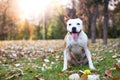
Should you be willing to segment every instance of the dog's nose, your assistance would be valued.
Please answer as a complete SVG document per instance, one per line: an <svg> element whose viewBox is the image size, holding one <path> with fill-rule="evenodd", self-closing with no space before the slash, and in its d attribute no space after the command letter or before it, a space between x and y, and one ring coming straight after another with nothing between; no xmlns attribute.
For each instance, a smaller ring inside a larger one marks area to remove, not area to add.
<svg viewBox="0 0 120 80"><path fill-rule="evenodd" d="M73 27L72 30L73 33L76 33L76 27Z"/></svg>

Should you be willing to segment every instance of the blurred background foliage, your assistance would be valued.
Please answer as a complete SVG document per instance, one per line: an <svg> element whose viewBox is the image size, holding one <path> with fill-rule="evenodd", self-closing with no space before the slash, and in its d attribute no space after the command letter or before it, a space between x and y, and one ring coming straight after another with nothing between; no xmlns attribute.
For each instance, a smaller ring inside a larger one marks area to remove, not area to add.
<svg viewBox="0 0 120 80"><path fill-rule="evenodd" d="M92 23L91 22L92 18L91 18L94 14L96 12L92 11L95 9L97 3L98 7L98 9L96 21L96 38L102 38L103 36L103 18L104 10L103 12L104 7L103 2L101 2L105 0L74 0L75 6L72 7L72 8L62 5L56 0L50 0L54 3L49 4L53 6L50 6L46 8L44 13L45 15L45 30L44 30L42 21L43 17L41 15L39 18L39 22L38 24L32 23L27 19L26 19L23 21L21 21L18 15L19 15L19 12L14 1L16 0L0 0L0 40L19 40L23 39L28 40L35 40L42 39L43 35L43 31L45 31L45 39L63 39L66 33L66 25L64 19L65 14L66 14L65 10L71 9L74 8L78 17L83 17L84 26L84 30L87 34L90 39L91 37L91 28L90 28ZM108 23L108 38L116 38L120 37L120 2L116 4L115 3L116 7L114 10L109 10L109 15L108 13L109 18ZM114 4L110 4L108 5L112 5Z"/></svg>

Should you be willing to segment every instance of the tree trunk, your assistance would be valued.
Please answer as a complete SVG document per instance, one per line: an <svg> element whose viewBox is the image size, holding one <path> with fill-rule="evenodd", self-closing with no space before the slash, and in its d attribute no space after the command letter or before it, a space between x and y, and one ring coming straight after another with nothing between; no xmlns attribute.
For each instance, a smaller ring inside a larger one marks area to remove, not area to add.
<svg viewBox="0 0 120 80"><path fill-rule="evenodd" d="M97 2L94 6L93 14L92 17L91 30L91 35L92 43L93 43L97 42L95 41L96 39L96 23L98 11L98 4Z"/></svg>
<svg viewBox="0 0 120 80"><path fill-rule="evenodd" d="M6 9L2 16L3 17L2 20L1 29L1 33L0 31L1 35L0 40L4 40L5 38L4 39L5 35L4 37L5 32L4 34L4 29L6 22Z"/></svg>
<svg viewBox="0 0 120 80"><path fill-rule="evenodd" d="M103 29L103 44L106 45L107 45L107 40L108 30L107 32L108 26L108 0L104 0L104 16Z"/></svg>
<svg viewBox="0 0 120 80"><path fill-rule="evenodd" d="M9 6L7 6L3 12L2 15L2 21L0 31L0 40L5 40L5 36L6 38L5 34L6 35L4 32L4 28L6 24L6 13ZM7 5L9 2L9 0L6 0Z"/></svg>
<svg viewBox="0 0 120 80"><path fill-rule="evenodd" d="M66 12L69 17L73 19L77 17L76 14L76 12L75 5L76 7L75 0L71 0L72 6L72 8L68 8L70 7L66 8Z"/></svg>

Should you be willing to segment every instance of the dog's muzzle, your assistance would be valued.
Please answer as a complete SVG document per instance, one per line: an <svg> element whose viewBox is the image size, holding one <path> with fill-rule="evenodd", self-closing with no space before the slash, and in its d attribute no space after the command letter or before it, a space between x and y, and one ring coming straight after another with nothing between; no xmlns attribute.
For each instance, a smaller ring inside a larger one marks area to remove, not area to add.
<svg viewBox="0 0 120 80"><path fill-rule="evenodd" d="M81 31L81 30L78 32L77 32L75 27L73 27L72 29L72 33L71 31L70 33L75 41L76 40L77 40L79 35Z"/></svg>
<svg viewBox="0 0 120 80"><path fill-rule="evenodd" d="M77 31L76 32L76 27L73 27L72 29L72 33L76 33Z"/></svg>

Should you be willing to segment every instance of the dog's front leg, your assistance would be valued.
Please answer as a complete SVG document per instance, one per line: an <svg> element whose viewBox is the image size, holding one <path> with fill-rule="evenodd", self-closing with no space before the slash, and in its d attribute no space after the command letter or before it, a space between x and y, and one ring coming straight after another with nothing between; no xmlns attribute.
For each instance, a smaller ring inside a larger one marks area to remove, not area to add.
<svg viewBox="0 0 120 80"><path fill-rule="evenodd" d="M89 67L91 70L95 70L95 66L94 68L93 63L91 58L91 54L88 48L85 48L85 52L88 60L89 66Z"/></svg>
<svg viewBox="0 0 120 80"><path fill-rule="evenodd" d="M68 50L66 48L64 51L64 60L63 67L62 71L63 71L67 70L68 58Z"/></svg>

